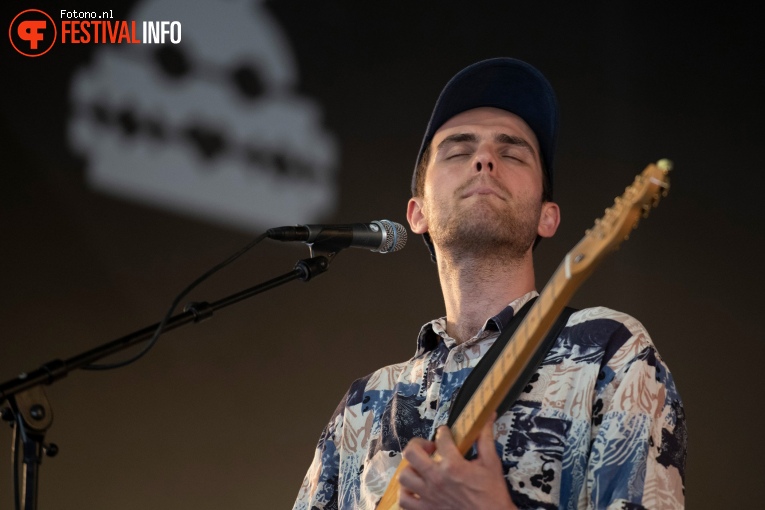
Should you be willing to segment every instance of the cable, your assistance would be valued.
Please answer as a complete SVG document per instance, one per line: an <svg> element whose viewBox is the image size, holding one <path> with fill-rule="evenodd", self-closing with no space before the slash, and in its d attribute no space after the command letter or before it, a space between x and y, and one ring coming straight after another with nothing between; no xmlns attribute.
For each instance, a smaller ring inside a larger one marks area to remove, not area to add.
<svg viewBox="0 0 765 510"><path fill-rule="evenodd" d="M160 323L158 325L153 336L141 351L129 359L114 363L108 364L92 364L83 366L82 369L87 370L107 370L119 368L126 366L136 361L145 355L154 347L166 324L182 299L193 289L213 274L233 262L260 242L267 237L267 233L263 233L238 251L200 276L182 291L173 301L170 307Z"/></svg>

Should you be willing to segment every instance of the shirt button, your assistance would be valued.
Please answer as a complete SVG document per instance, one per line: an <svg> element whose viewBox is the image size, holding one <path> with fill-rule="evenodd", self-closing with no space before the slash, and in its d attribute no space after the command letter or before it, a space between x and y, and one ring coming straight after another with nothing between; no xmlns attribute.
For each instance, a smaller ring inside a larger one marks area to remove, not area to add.
<svg viewBox="0 0 765 510"><path fill-rule="evenodd" d="M461 363L464 361L465 357L463 353L461 352L456 352L453 358L456 363Z"/></svg>

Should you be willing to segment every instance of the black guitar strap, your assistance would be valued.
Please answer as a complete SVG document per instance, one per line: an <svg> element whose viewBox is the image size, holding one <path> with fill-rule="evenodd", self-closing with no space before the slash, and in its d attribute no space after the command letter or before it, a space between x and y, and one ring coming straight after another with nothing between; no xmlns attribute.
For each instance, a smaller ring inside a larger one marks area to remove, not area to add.
<svg viewBox="0 0 765 510"><path fill-rule="evenodd" d="M528 301L512 318L510 322L503 330L498 338L468 376L459 391L450 411L447 425L451 427L474 393L503 349L519 326L537 298L536 297ZM498 416L502 414L511 408L527 385L570 317L577 309L566 307L562 312L518 379L497 409Z"/></svg>

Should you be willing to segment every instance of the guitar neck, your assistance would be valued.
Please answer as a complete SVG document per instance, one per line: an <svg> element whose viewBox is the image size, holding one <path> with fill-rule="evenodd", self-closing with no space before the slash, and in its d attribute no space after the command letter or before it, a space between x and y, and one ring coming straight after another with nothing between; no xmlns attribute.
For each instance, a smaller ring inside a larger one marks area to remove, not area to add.
<svg viewBox="0 0 765 510"><path fill-rule="evenodd" d="M582 278L572 278L570 267L576 255L571 251L561 264L545 287L511 340L504 348L450 429L456 444L461 453L465 454L475 442L483 426L500 404L510 389L518 380L532 359L559 315L583 280Z"/></svg>

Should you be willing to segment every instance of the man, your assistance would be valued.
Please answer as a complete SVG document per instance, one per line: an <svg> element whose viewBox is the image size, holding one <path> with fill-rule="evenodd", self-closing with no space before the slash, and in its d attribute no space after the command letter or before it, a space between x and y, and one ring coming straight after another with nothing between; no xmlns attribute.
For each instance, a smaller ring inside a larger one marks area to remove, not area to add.
<svg viewBox="0 0 765 510"><path fill-rule="evenodd" d="M671 376L641 324L627 315L604 308L582 309L571 316L522 394L509 411L486 424L476 444L476 455L467 461L456 448L446 423L457 392L470 372L524 304L536 296L532 249L538 239L554 235L560 220L559 207L552 201L553 159L559 114L553 90L541 73L524 62L505 58L477 62L457 74L446 86L436 103L418 158L406 217L413 232L423 235L438 268L447 316L424 325L420 333L415 356L407 362L385 367L353 383L321 435L314 459L298 495L294 509L374 509L402 457L410 463L400 474L399 504L403 509L680 508L684 506L685 423L682 405ZM437 449L440 460L430 457Z"/></svg>

